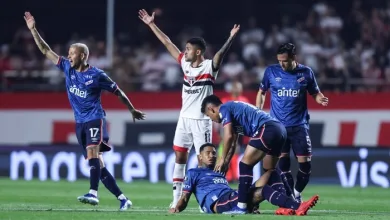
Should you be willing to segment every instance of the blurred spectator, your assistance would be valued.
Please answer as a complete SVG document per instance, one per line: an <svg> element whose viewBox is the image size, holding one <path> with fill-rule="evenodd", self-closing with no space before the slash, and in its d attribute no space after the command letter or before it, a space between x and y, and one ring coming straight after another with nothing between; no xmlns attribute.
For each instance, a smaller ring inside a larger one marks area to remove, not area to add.
<svg viewBox="0 0 390 220"><path fill-rule="evenodd" d="M282 13L279 20L274 17L268 21L264 21L252 14L244 15L246 23L242 25L239 37L230 49L220 70L220 74L216 82L219 89L229 87L231 83L237 80L241 82L245 89L257 89L266 67L277 62L275 58L275 50L279 44L286 42L294 42L297 46L298 60L313 69L323 90L346 92L352 91L367 92L390 91L390 1L377 1L373 3L360 0L351 0L339 3L332 1L320 0L313 3L305 3L305 7L291 13ZM69 45L76 42L85 42L90 48L89 63L104 70L126 91L144 91L181 90L182 74L178 64L148 30L137 34L126 32L115 33L115 42L113 63L109 63L106 52L104 36L93 35L77 32L70 34L70 38L63 42L50 41L53 50L66 57ZM0 46L0 72L2 91L63 90L64 76L53 64L42 56L27 28L21 26L15 33L13 40ZM172 37L182 51L188 38L195 36L202 36L207 33L218 35L224 26L224 22L194 23L186 25L184 21L170 22L169 13L162 13L163 9L159 7L156 11L165 30L175 29L177 34ZM210 59L221 45L214 42L208 42L205 56ZM40 33L45 39L45 32ZM150 45L158 42L158 46Z"/></svg>

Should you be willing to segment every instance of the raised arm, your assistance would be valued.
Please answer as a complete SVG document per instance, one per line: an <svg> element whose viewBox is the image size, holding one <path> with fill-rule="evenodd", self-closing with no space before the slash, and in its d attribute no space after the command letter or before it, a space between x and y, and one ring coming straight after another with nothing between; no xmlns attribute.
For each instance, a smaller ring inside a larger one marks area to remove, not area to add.
<svg viewBox="0 0 390 220"><path fill-rule="evenodd" d="M213 60L213 68L214 70L218 70L219 69L224 57L225 56L233 41L236 35L240 28L240 25L237 25L235 24L230 33L230 35L228 39L219 51L214 55Z"/></svg>
<svg viewBox="0 0 390 220"><path fill-rule="evenodd" d="M161 42L162 42L169 52L177 61L181 52L180 51L175 44L172 43L172 42L167 35L164 34L157 26L154 22L154 17L155 13L153 12L151 16L147 13L145 9L141 9L143 10L139 10L139 18L146 24L150 27L153 32Z"/></svg>
<svg viewBox="0 0 390 220"><path fill-rule="evenodd" d="M30 30L37 45L41 52L50 60L55 64L57 64L59 59L59 56L54 52L53 52L49 46L42 38L39 34L35 27L35 21L34 17L29 13L31 12L25 12L25 14L24 18L26 22L27 26Z"/></svg>

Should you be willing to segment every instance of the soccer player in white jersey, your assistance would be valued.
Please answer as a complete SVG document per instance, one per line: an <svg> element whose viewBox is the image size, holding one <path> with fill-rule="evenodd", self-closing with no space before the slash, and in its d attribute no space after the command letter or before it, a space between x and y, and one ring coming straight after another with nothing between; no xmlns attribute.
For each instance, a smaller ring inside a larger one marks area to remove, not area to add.
<svg viewBox="0 0 390 220"><path fill-rule="evenodd" d="M184 54L172 42L154 23L154 14L150 15L143 9L139 11L139 17L144 23L148 25L153 32L157 37L165 46L169 52L180 64L184 74L184 81L182 91L182 106L174 137L173 146L176 156L173 174L173 201L169 208L175 207L181 195L188 157L188 154L193 144L197 155L199 155L199 149L204 143L211 142L212 122L208 117L202 114L200 110L203 99L213 93L213 85L216 79L222 61L240 28L240 25L234 25L226 42L222 47L215 55L212 60L203 58L206 48L206 43L203 38L193 38L187 41Z"/></svg>

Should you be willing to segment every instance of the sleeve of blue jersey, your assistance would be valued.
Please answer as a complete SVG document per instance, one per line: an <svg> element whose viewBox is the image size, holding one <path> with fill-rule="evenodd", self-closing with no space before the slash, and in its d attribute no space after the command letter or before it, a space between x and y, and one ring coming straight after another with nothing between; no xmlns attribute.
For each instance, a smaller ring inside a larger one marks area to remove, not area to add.
<svg viewBox="0 0 390 220"><path fill-rule="evenodd" d="M99 75L98 84L99 88L100 88L107 91L114 93L118 88L117 84L105 73L103 72Z"/></svg>
<svg viewBox="0 0 390 220"><path fill-rule="evenodd" d="M193 170L191 169L189 170L188 170L186 175L184 179L183 190L185 192L191 193L193 192L195 187L193 179L195 177L194 174Z"/></svg>
<svg viewBox="0 0 390 220"><path fill-rule="evenodd" d="M65 57L60 56L56 65L58 69L59 68L62 71L67 75L71 65L68 59L64 58Z"/></svg>
<svg viewBox="0 0 390 220"><path fill-rule="evenodd" d="M226 107L223 105L221 105L219 112L220 117L222 122L223 127L224 126L231 123L232 121L231 116L229 111L227 111Z"/></svg>
<svg viewBox="0 0 390 220"><path fill-rule="evenodd" d="M310 76L310 81L308 83L308 91L310 95L314 95L320 92L319 86L318 85L316 81L316 79L314 73L311 68L308 67Z"/></svg>
<svg viewBox="0 0 390 220"><path fill-rule="evenodd" d="M270 67L267 67L264 73L262 81L261 80L260 86L259 88L264 92L266 92L269 88L269 72L271 71Z"/></svg>

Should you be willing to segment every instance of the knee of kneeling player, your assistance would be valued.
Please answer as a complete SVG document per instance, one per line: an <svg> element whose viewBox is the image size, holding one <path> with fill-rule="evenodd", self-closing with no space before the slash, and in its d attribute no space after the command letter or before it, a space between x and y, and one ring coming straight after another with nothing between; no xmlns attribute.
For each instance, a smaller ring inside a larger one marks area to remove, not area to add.
<svg viewBox="0 0 390 220"><path fill-rule="evenodd" d="M290 171L290 166L291 160L290 162L290 157L281 157L279 160L278 165L279 169L283 172L287 172Z"/></svg>
<svg viewBox="0 0 390 220"><path fill-rule="evenodd" d="M299 163L299 171L307 175L310 175L311 171L311 162L308 161L308 162Z"/></svg>

